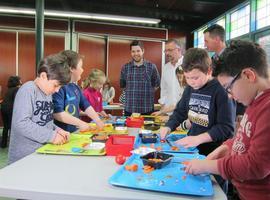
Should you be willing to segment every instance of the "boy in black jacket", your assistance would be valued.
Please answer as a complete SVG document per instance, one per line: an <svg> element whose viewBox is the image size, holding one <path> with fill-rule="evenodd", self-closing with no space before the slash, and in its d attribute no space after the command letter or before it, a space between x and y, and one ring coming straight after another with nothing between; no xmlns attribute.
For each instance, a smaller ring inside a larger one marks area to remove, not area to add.
<svg viewBox="0 0 270 200"><path fill-rule="evenodd" d="M187 117L192 123L192 125L188 133L188 136L177 141L176 144L186 147L198 147L200 154L207 155L229 138L232 137L234 131L235 113L235 104L228 96L225 90L217 80L212 78L211 59L210 59L206 50L197 48L191 48L186 53L184 57L182 66L188 86L186 87L182 97L172 115L167 123L160 131L161 139L164 139L168 133L175 130Z"/></svg>

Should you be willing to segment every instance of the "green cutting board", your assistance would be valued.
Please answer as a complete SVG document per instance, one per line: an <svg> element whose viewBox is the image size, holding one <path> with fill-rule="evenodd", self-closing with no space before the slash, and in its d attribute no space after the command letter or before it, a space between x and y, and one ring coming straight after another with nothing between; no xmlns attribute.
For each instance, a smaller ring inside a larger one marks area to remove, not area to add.
<svg viewBox="0 0 270 200"><path fill-rule="evenodd" d="M61 145L47 144L36 150L37 153L48 154L70 155L81 155L90 156L95 155L93 156L102 155L106 155L105 148L104 148L100 150L87 149L86 146L92 142L91 137L88 135L70 134L70 140L68 143Z"/></svg>

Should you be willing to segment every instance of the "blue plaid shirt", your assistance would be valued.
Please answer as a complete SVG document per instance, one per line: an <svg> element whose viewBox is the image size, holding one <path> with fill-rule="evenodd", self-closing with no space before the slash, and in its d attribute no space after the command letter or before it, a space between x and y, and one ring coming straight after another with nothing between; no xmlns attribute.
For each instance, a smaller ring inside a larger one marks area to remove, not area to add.
<svg viewBox="0 0 270 200"><path fill-rule="evenodd" d="M160 76L157 70L156 65L148 61L144 60L143 64L140 66L135 66L133 61L126 64L122 67L120 81L120 87L125 89L126 96L125 109L128 112L135 113L133 112L140 113L145 113L150 112L154 110L154 93L156 88L160 86Z"/></svg>

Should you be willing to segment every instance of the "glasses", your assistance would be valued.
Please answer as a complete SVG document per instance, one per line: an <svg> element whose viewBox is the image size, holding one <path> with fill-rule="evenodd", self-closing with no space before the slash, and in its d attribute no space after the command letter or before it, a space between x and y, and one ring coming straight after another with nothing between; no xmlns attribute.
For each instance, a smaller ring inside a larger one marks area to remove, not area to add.
<svg viewBox="0 0 270 200"><path fill-rule="evenodd" d="M225 89L227 93L231 94L231 91L232 87L236 80L240 78L242 71L238 73L232 80Z"/></svg>
<svg viewBox="0 0 270 200"><path fill-rule="evenodd" d="M175 51L174 50L179 48L175 48L171 49L166 49L165 48L164 53Z"/></svg>

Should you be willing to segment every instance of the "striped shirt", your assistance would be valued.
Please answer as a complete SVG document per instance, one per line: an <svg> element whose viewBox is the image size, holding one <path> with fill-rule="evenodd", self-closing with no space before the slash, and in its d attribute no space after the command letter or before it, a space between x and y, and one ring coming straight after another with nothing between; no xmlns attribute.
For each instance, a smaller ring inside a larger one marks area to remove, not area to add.
<svg viewBox="0 0 270 200"><path fill-rule="evenodd" d="M122 67L120 81L120 87L125 88L126 98L125 107L125 111L133 113L145 113L150 112L154 110L154 93L156 88L160 86L160 76L157 70L156 65L148 61L144 60L143 64L140 66L135 66L133 61L126 64Z"/></svg>

